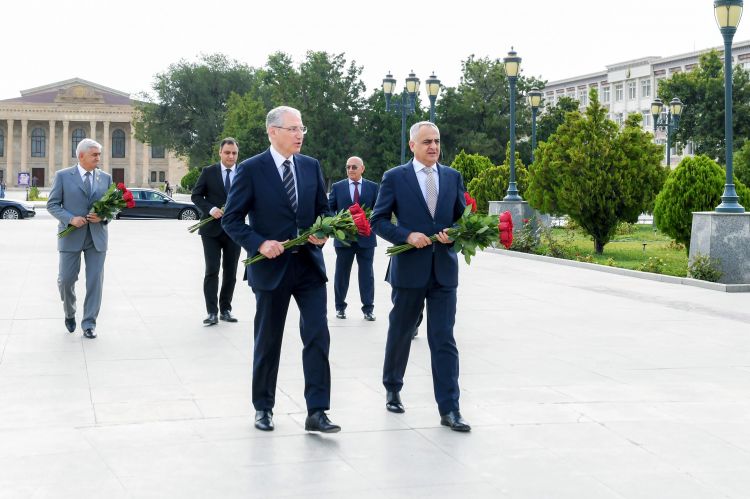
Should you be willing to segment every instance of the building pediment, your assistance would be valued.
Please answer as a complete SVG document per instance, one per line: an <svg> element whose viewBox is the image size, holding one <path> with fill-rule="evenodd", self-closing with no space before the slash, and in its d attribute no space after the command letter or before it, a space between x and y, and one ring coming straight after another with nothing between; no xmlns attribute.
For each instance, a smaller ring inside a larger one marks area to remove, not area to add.
<svg viewBox="0 0 750 499"><path fill-rule="evenodd" d="M75 105L88 104L129 105L133 104L128 93L120 91L92 82L78 78L71 79L21 91L21 98L8 99L3 102L12 102L42 104L71 104Z"/></svg>
<svg viewBox="0 0 750 499"><path fill-rule="evenodd" d="M75 84L65 88L58 90L57 94L54 100L57 103L85 104L92 103L105 103L104 96L93 87L81 84Z"/></svg>

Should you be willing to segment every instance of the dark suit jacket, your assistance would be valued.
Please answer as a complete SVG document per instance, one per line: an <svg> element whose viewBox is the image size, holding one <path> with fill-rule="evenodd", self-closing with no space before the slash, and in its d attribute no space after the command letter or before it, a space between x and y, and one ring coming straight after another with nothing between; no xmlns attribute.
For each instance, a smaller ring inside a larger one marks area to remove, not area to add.
<svg viewBox="0 0 750 499"><path fill-rule="evenodd" d="M191 200L198 207L204 218L210 216L210 210L214 207L221 208L225 206L227 198L227 194L224 187L224 179L221 164L217 163L203 168L199 177L192 191ZM218 237L222 235L223 231L220 220L218 220L207 224L199 229L199 234L212 237ZM237 176L238 166L235 166L235 181Z"/></svg>
<svg viewBox="0 0 750 499"><path fill-rule="evenodd" d="M451 227L461 216L466 204L464 196L465 189L459 172L447 166L438 164L439 190L435 219L431 217L414 171L413 162L390 169L384 174L371 221L376 234L396 245L405 244L410 232L421 232L428 236L432 236L442 230ZM393 287L418 288L426 286L429 281L433 267L438 282L444 286L458 286L458 265L457 256L450 246L438 242L421 249L413 249L390 258L386 279ZM396 226L391 221L392 215L396 216L398 222Z"/></svg>
<svg viewBox="0 0 750 499"><path fill-rule="evenodd" d="M349 188L349 183L348 178L333 184L328 197L328 206L330 212L335 213L348 208L353 204ZM362 178L360 184L360 205L373 209L378 195L378 184L374 182ZM369 248L377 246L376 234L373 232L370 236L364 237L358 237L357 244L363 248ZM345 247L346 245L335 239L334 244L335 247Z"/></svg>
<svg viewBox="0 0 750 499"><path fill-rule="evenodd" d="M238 165L238 170L227 201L222 223L223 228L230 237L248 251L249 257L257 256L260 245L267 240L283 241L297 237L298 233L312 226L318 215L328 215L326 193L320 163L316 159L302 155L295 155L294 160L298 197L298 211L294 212L269 149L262 153L248 159ZM247 278L252 288L266 291L276 289L285 273L291 255L286 252L276 258L263 260L247 267ZM309 253L313 272L319 273L323 280L327 280L322 248L308 243L300 248ZM249 214L249 225L244 222Z"/></svg>

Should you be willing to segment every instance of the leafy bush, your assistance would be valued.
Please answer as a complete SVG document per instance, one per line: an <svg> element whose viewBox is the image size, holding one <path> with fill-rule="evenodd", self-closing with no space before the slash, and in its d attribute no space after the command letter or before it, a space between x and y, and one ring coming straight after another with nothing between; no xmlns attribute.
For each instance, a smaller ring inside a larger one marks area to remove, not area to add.
<svg viewBox="0 0 750 499"><path fill-rule="evenodd" d="M28 193L28 200L31 201L39 201L46 200L46 198L41 196L39 190L39 188L35 186L29 188Z"/></svg>
<svg viewBox="0 0 750 499"><path fill-rule="evenodd" d="M188 172L180 181L180 185L185 189L191 192L197 182L199 175L200 177L201 168L190 168Z"/></svg>
<svg viewBox="0 0 750 499"><path fill-rule="evenodd" d="M575 259L577 261L587 263L596 263L592 255L588 254L582 254L578 253L580 254L576 254Z"/></svg>
<svg viewBox="0 0 750 499"><path fill-rule="evenodd" d="M501 165L488 167L480 171L478 175L468 183L465 182L466 188L477 201L479 211L488 211L490 201L502 200L506 195L510 176L509 155L509 148L507 148L505 162ZM515 165L516 169L516 182L518 191L522 193L526 190L527 184L528 172L522 162L518 153L516 153Z"/></svg>
<svg viewBox="0 0 750 499"><path fill-rule="evenodd" d="M689 250L692 225L692 212L711 211L720 204L726 178L725 170L714 161L705 156L685 157L669 175L661 191L657 196L653 213L656 226L663 232L682 244ZM742 206L750 206L750 189L735 179L735 187Z"/></svg>
<svg viewBox="0 0 750 499"><path fill-rule="evenodd" d="M540 240L544 247L544 255L556 258L570 259L572 252L570 248L574 235L572 231L566 231L562 240L555 237L551 227L540 226L539 233Z"/></svg>
<svg viewBox="0 0 750 499"><path fill-rule="evenodd" d="M636 230L636 224L622 221L617 224L615 232L618 235L628 235L633 234Z"/></svg>
<svg viewBox="0 0 750 499"><path fill-rule="evenodd" d="M483 171L493 167L492 161L488 157L477 154L467 154L463 149L457 156L456 156L451 165L455 169L459 171L463 177L464 185L467 185Z"/></svg>
<svg viewBox="0 0 750 499"><path fill-rule="evenodd" d="M527 253L535 253L539 246L539 229L535 228L535 223L529 219L523 219L523 225L519 230L515 231L512 244L510 250Z"/></svg>
<svg viewBox="0 0 750 499"><path fill-rule="evenodd" d="M604 264L607 266L614 267L616 266L616 262L613 257L609 257L605 262Z"/></svg>
<svg viewBox="0 0 750 499"><path fill-rule="evenodd" d="M663 271L666 265L663 259L656 257L650 257L635 269L639 271L655 273L659 274L663 273Z"/></svg>
<svg viewBox="0 0 750 499"><path fill-rule="evenodd" d="M724 273L720 270L720 261L717 259L711 259L708 255L697 253L689 264L688 269L688 276L692 278L712 282L718 282Z"/></svg>

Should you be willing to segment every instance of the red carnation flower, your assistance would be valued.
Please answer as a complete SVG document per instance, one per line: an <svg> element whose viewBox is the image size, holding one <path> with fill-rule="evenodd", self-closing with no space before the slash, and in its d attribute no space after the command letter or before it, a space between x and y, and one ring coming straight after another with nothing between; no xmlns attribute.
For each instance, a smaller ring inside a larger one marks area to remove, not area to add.
<svg viewBox="0 0 750 499"><path fill-rule="evenodd" d="M471 212L476 212L477 210L477 203L476 199L472 198L470 194L466 191L464 193L465 200L467 205L471 206Z"/></svg>
<svg viewBox="0 0 750 499"><path fill-rule="evenodd" d="M357 202L348 208L360 236L370 236L371 232L371 228L365 212Z"/></svg>
<svg viewBox="0 0 750 499"><path fill-rule="evenodd" d="M116 188L124 192L128 190L127 189L124 183L118 183Z"/></svg>
<svg viewBox="0 0 750 499"><path fill-rule="evenodd" d="M135 203L132 199L126 202L126 204L127 208L133 208L135 207Z"/></svg>
<svg viewBox="0 0 750 499"><path fill-rule="evenodd" d="M509 211L505 211L499 216L499 220L498 227L500 238L500 242L508 249L511 247L513 239L513 227L512 216Z"/></svg>
<svg viewBox="0 0 750 499"><path fill-rule="evenodd" d="M130 202L134 200L132 192L128 191L125 191L122 195L122 197L123 201Z"/></svg>

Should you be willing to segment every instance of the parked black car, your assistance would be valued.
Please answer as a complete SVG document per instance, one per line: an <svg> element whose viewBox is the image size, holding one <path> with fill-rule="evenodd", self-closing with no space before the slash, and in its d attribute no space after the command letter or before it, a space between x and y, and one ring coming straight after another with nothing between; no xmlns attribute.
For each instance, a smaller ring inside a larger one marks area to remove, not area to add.
<svg viewBox="0 0 750 499"><path fill-rule="evenodd" d="M0 219L20 219L32 217L36 215L35 209L32 205L8 199L0 199Z"/></svg>
<svg viewBox="0 0 750 499"><path fill-rule="evenodd" d="M118 213L116 218L129 219L151 219L158 218L188 220L197 220L199 216L199 210L194 204L176 201L162 192L154 189L142 188L131 188L130 190L134 196L135 208L127 208Z"/></svg>

